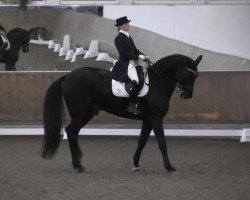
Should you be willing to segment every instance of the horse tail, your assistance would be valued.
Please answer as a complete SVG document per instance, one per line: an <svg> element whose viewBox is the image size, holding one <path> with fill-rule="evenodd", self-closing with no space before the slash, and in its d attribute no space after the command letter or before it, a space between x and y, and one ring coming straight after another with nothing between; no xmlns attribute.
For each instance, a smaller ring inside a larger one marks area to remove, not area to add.
<svg viewBox="0 0 250 200"><path fill-rule="evenodd" d="M60 143L60 139L62 127L63 115L63 107L62 88L62 84L65 78L65 75L57 80L53 83L52 84L47 91L44 102L43 112L44 130L44 139L42 149L42 158L44 158L51 159L55 153Z"/></svg>

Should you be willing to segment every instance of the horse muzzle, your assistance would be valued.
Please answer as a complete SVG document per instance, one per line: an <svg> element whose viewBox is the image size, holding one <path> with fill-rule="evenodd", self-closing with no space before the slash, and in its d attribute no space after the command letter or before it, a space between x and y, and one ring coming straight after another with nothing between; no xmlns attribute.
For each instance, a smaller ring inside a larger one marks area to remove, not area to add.
<svg viewBox="0 0 250 200"><path fill-rule="evenodd" d="M26 53L30 52L29 51L29 48L23 48L23 52Z"/></svg>
<svg viewBox="0 0 250 200"><path fill-rule="evenodd" d="M181 98L186 100L192 98L193 94L192 91L185 90L184 89L180 95Z"/></svg>

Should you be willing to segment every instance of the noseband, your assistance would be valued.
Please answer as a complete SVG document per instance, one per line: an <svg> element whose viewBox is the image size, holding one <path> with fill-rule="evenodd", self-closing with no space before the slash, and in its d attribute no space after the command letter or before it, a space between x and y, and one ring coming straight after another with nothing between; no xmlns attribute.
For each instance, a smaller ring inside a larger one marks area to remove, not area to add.
<svg viewBox="0 0 250 200"><path fill-rule="evenodd" d="M174 85L176 86L175 90L178 94L182 95L182 93L183 93L185 89L192 89L192 88L186 85L181 85L179 82ZM192 73L192 77L188 80L196 79L198 75L198 71L195 71L187 67L185 67L184 70L186 70ZM185 74L185 71L183 71L183 74ZM182 82L183 82L183 80L179 81ZM185 81L187 81L186 79Z"/></svg>

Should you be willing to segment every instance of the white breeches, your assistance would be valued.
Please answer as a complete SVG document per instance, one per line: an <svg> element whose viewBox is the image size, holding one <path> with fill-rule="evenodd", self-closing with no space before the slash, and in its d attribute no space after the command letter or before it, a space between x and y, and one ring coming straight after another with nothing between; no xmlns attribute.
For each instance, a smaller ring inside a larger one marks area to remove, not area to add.
<svg viewBox="0 0 250 200"><path fill-rule="evenodd" d="M130 80L138 82L136 83L139 84L139 80L137 72L135 66L135 62L134 61L130 61L128 67L128 76Z"/></svg>

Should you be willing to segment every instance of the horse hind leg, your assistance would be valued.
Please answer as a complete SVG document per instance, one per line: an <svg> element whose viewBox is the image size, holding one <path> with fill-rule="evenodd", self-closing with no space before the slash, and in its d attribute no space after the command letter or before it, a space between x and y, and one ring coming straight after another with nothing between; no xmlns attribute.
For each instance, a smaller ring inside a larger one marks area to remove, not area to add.
<svg viewBox="0 0 250 200"><path fill-rule="evenodd" d="M138 145L135 153L133 159L134 165L134 169L133 167L132 172L139 172L141 169L139 165L139 162L142 151L146 144L148 140L150 133L152 129L150 125L144 120L143 123L139 139Z"/></svg>
<svg viewBox="0 0 250 200"><path fill-rule="evenodd" d="M66 127L66 131L70 148L72 159L72 164L74 169L79 172L83 172L85 169L82 165L80 160L82 156L82 153L78 143L78 137L80 129L93 117L93 114L88 114L90 115L84 116L83 120L77 119L72 119L70 124Z"/></svg>

